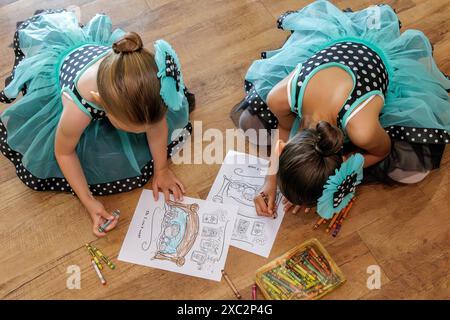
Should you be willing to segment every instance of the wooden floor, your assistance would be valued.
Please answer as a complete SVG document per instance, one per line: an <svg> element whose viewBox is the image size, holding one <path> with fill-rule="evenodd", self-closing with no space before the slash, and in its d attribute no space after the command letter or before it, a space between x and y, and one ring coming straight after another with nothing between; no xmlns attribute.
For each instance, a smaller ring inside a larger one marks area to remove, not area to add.
<svg viewBox="0 0 450 320"><path fill-rule="evenodd" d="M245 298L250 298L255 269L311 237L317 237L327 248L347 277L347 283L326 298L331 299L450 299L450 293L450 162L450 152L447 148L441 169L435 171L421 184L400 187L366 186L359 188L359 197L339 236L335 239L321 231L313 231L312 226L316 219L313 215L286 215L269 259L265 259L231 247L225 268ZM116 259L141 191L100 198L108 209L120 208L123 213L118 227L106 237L98 240L91 234L91 221L78 200L66 194L32 192L16 178L14 168L4 157L0 157L0 297L4 299L92 299L233 299L233 295L225 281L219 283L120 262L116 271L104 273L109 282L107 286L101 286L91 266L83 244L93 242L110 256ZM52 1L0 0L0 81L5 80L13 61L13 53L9 46L17 21L27 18L37 9L75 4L81 6L83 23L98 12L107 12L116 26L140 33L148 47L157 38L164 38L174 46L180 57L186 82L196 94L198 107L192 115L192 120L204 120L204 128L233 128L228 112L243 96L242 86L244 76L252 60L257 59L261 51L279 47L286 38L287 33L276 29L276 19L283 11L301 8L310 1L266 0L185 0L125 0L119 1L97 0ZM435 58L442 71L450 74L450 0L389 0L383 2L391 4L398 12L405 28L421 29L435 46ZM172 167L186 185L188 196L205 198L219 169L219 165L182 165ZM382 272L382 288L370 291L366 286L368 265L380 265ZM66 286L68 265L79 265L82 271L81 290L68 290ZM359 9L377 2L366 0L335 1L342 8Z"/></svg>

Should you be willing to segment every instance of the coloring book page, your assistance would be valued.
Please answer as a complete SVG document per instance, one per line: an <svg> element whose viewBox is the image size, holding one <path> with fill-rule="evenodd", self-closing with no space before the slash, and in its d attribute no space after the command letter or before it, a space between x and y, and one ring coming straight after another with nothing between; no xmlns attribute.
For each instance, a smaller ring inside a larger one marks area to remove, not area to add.
<svg viewBox="0 0 450 320"><path fill-rule="evenodd" d="M159 193L159 200L155 202L151 190L144 189L142 193L118 257L119 260L193 276L217 281L221 279L229 247L234 224L238 208L233 205L226 205L198 199L184 197L184 201L180 202L170 201L165 204L163 194Z"/></svg>
<svg viewBox="0 0 450 320"><path fill-rule="evenodd" d="M284 216L284 212L281 203L282 194L278 191L276 202L278 215L276 219L269 217L262 217L257 215L253 200L254 197L259 194L264 183L266 174L268 170L269 161L248 154L240 153L232 150L227 153L222 166L208 195L207 199L217 203L230 204L239 205L238 213L233 230L231 245L267 258L269 255Z"/></svg>

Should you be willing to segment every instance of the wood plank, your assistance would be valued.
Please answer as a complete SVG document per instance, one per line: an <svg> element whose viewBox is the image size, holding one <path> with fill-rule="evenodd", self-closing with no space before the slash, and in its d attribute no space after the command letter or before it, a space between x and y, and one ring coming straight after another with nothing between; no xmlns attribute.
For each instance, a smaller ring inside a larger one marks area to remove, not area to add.
<svg viewBox="0 0 450 320"><path fill-rule="evenodd" d="M322 242L349 280L325 299L432 298L448 299L449 277L448 267L450 236L449 229L450 151L446 150L440 169L432 172L422 183L409 186L366 185L358 189L358 198L338 237L334 239L322 229L313 232L312 226L318 218L313 214L286 215L268 260L232 247L225 268L245 299L250 299L255 270L295 246L313 237ZM101 286L90 264L84 243L92 241L112 258L116 259L142 190L99 198L109 210L120 208L122 213L118 227L105 238L97 240L91 232L91 222L80 202L72 195L47 192L33 192L15 177L14 168L6 158L0 157L0 264L4 267L0 279L0 298L11 299L158 299L233 299L234 295L225 282L214 282L117 261L117 271L104 270L109 285ZM140 32L146 47L151 49L153 40L163 38L170 42L178 53L187 85L196 94L197 108L191 115L192 120L204 121L203 131L215 127L222 132L233 127L228 111L243 97L242 84L246 71L254 59L258 59L260 52L281 47L288 33L276 29L276 17L285 11L298 9L311 1L273 0L213 0L134 0L130 1L76 0L69 3L81 6L83 23L97 12L105 12L111 16L115 26ZM433 0L387 0L397 10L405 28L422 29L435 45L435 57L440 69L450 74L450 57L449 8L444 2ZM38 3L30 0L0 1L0 50L0 81L4 80L10 70L14 55L8 45L14 31L16 21L25 19L37 9L48 7L67 7L69 0L46 0ZM184 165L171 165L186 187L188 196L205 198L219 169L220 164ZM380 265L382 272L382 289L371 291L366 287L368 265ZM81 290L66 289L67 269L71 264L81 266ZM342 0L334 2L341 8L351 7L356 10L378 2L373 0Z"/></svg>

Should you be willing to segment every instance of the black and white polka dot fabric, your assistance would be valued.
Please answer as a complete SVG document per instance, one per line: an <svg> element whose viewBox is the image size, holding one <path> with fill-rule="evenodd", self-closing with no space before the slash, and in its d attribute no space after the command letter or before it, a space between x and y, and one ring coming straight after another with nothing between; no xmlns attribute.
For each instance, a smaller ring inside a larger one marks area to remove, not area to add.
<svg viewBox="0 0 450 320"><path fill-rule="evenodd" d="M240 109L248 109L251 114L257 115L264 125L267 130L276 129L278 125L278 120L274 114L270 111L267 105L263 99L259 95L254 87L252 83L246 80L245 85L246 96L241 103Z"/></svg>
<svg viewBox="0 0 450 320"><path fill-rule="evenodd" d="M304 62L301 67L297 81L297 87L294 93L295 97L295 105L292 110L298 110L298 105L300 90L307 76L317 68L323 65L331 63L337 63L348 67L353 74L356 81L354 90L338 114L338 126L343 129L345 125L342 121L352 105L359 99L364 96L364 101L373 94L380 94L385 96L389 85L389 76L381 57L373 50L361 43L347 41L339 42L320 51ZM390 126L385 129L391 138L412 143L441 144L448 144L450 139L450 135L446 130L430 128L418 128L398 126ZM265 125L268 130L276 129L278 122L276 117L269 109L266 103L259 95L256 89L252 83L246 80L245 85L246 96L241 103L240 109L248 109L250 113L257 115Z"/></svg>
<svg viewBox="0 0 450 320"><path fill-rule="evenodd" d="M176 84L176 90L179 91L180 87L181 73L173 57L167 53L165 58L166 62L166 76L170 77L174 79Z"/></svg>
<svg viewBox="0 0 450 320"><path fill-rule="evenodd" d="M290 15L291 14L295 13L298 11L289 10L281 14L277 20L277 28L282 29L283 29L283 23L286 17Z"/></svg>
<svg viewBox="0 0 450 320"><path fill-rule="evenodd" d="M450 143L450 136L447 130L439 129L415 128L400 126L391 126L385 129L391 138L403 141L406 141L414 143L429 144L446 144Z"/></svg>
<svg viewBox="0 0 450 320"><path fill-rule="evenodd" d="M350 193L355 192L356 188L357 178L357 173L351 173L353 174L347 176L338 187L336 192L333 195L333 208L334 208L338 207L346 196Z"/></svg>
<svg viewBox="0 0 450 320"><path fill-rule="evenodd" d="M340 42L321 50L303 63L297 81L297 88L295 91L295 105L294 110L298 110L298 105L300 89L304 84L306 77L317 68L323 65L334 63L342 64L349 68L354 75L356 80L356 84L354 89L350 96L338 114L337 123L341 129L345 129L345 124L343 120L348 113L352 112L351 108L361 97L365 100L373 94L380 94L384 97L388 89L389 81L388 73L384 64L380 56L374 51L363 44L362 43L348 42ZM412 143L439 144L448 144L450 136L446 130L429 128L418 128L399 126L390 126L385 129L391 138Z"/></svg>
<svg viewBox="0 0 450 320"><path fill-rule="evenodd" d="M88 102L80 95L75 82L77 75L90 63L111 49L111 47L95 45L85 45L68 55L64 60L61 66L59 78L61 88L68 87L74 94L80 103L89 113L94 121L104 118L106 115L104 111L97 108Z"/></svg>
<svg viewBox="0 0 450 320"><path fill-rule="evenodd" d="M7 131L1 120L0 122L0 152L12 162L16 169L16 173L20 180L30 188L36 191L52 191L73 192L73 191L66 179L61 177L56 177L40 178L35 176L24 167L21 154L11 149L7 143ZM141 175L107 183L93 184L88 185L92 195L109 195L129 191L144 186L150 179L153 174L153 160L150 160L141 170ZM168 145L167 154L169 158L180 149L184 143L192 133L192 127L190 123L181 131L177 139L174 140Z"/></svg>
<svg viewBox="0 0 450 320"><path fill-rule="evenodd" d="M352 42L340 42L326 48L317 53L303 63L299 72L297 80L297 89L295 93L295 105L293 110L298 110L298 103L300 90L308 75L317 68L328 64L333 65L333 63L345 66L350 69L354 76L356 83L353 91L338 115L338 123L342 129L344 127L342 119L355 101L368 94L378 92L385 96L389 82L387 70L380 56L374 51L363 44Z"/></svg>

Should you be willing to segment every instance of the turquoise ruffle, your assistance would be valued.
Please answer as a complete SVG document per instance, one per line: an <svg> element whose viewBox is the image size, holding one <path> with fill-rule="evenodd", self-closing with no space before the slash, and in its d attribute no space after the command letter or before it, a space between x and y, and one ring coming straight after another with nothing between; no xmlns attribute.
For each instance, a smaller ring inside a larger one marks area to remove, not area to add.
<svg viewBox="0 0 450 320"><path fill-rule="evenodd" d="M433 58L431 43L421 31L410 30L400 33L398 17L389 5L374 6L355 12L344 12L328 1L317 1L300 10L286 14L278 22L282 29L293 32L280 50L265 52L265 59L255 61L251 66L245 79L252 84L261 98L265 101L270 90L294 70L297 65L302 63L326 46L344 40L356 40L366 44L380 54L388 68L390 81L384 107L380 116L380 121L383 127L396 126L450 130L450 105L447 91L450 87L450 82L438 68Z"/></svg>
<svg viewBox="0 0 450 320"><path fill-rule="evenodd" d="M160 94L166 105L172 110L177 111L181 109L183 101L185 97L184 91L185 87L183 77L180 68L180 63L177 54L170 45L170 44L163 40L157 40L154 45L155 51L155 59L158 69L158 78L160 78L161 85ZM174 61L174 66L176 71L179 71L179 81L178 85L174 78L166 75L166 69L169 67L166 59L168 54Z"/></svg>
<svg viewBox="0 0 450 320"><path fill-rule="evenodd" d="M111 46L113 42L123 35L124 31L117 29L113 30L110 18L105 15L98 14L83 27L80 27L75 14L63 11L58 13L37 15L27 26L19 31L20 48L26 56L16 68L12 82L4 89L7 98L15 98L25 84L28 92L1 114L1 120L8 130L8 146L22 155L22 164L30 173L39 178L63 177L54 155L55 132L63 109L61 98L61 90L58 80L59 66L68 53L85 44L94 44ZM141 175L141 169L152 160L145 134L134 134L121 131L113 127L108 119L92 121L83 134L77 146L77 153L89 184L104 183ZM188 102L184 97L178 109L169 109L166 116L169 128L169 137L168 144L172 141L171 136L175 130L184 128L188 123Z"/></svg>

